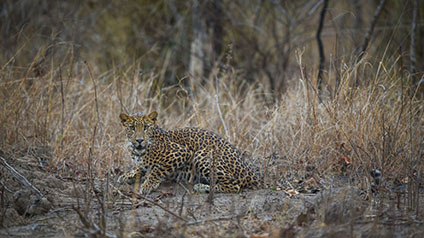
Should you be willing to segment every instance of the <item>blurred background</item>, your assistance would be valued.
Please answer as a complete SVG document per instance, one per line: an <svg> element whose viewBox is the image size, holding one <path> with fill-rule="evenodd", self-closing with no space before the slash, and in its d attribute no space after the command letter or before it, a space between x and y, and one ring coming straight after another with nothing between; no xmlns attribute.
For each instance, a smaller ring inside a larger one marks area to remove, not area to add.
<svg viewBox="0 0 424 238"><path fill-rule="evenodd" d="M211 77L214 69L222 70L231 68L249 82L261 82L274 99L286 91L290 81L297 78L299 68L296 59L296 51L303 51L303 62L307 73L311 74L320 67L326 74L321 78L334 87L340 78L340 71L334 70L356 61L359 54L367 54L367 60L373 63L383 59L387 62L394 63L405 73L415 75L423 70L424 42L424 7L422 1L414 0L403 1L393 0L339 0L335 1L313 0L288 1L266 0L245 1L241 0L191 1L165 0L127 0L119 1L97 0L80 1L76 0L62 1L36 0L3 0L0 4L0 29L1 65L15 66L26 73L44 74L54 58L56 66L78 61L89 61L99 73L113 68L119 71L132 64L139 65L140 74L158 73L161 81L168 85L177 83L189 76L201 83ZM323 48L324 64L319 66L320 59L317 36L321 16L324 16L320 33ZM32 63L31 72L26 72Z"/></svg>

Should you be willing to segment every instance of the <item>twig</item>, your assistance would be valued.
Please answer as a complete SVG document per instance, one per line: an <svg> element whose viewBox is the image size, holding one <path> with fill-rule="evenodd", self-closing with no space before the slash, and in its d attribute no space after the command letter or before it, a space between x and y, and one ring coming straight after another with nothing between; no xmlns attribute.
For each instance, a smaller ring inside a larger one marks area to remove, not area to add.
<svg viewBox="0 0 424 238"><path fill-rule="evenodd" d="M91 222L88 221L84 215L80 210L79 207L74 207L76 206L72 205L72 209L77 213L80 219L80 220L86 228L90 228L91 226Z"/></svg>
<svg viewBox="0 0 424 238"><path fill-rule="evenodd" d="M63 145L64 141L63 142L64 134L64 130L65 112L65 106L64 91L62 75L62 68L60 65L59 70L60 85L61 99L61 125L60 132L61 130L60 139L60 149L63 149Z"/></svg>
<svg viewBox="0 0 424 238"><path fill-rule="evenodd" d="M137 194L137 197L141 198L148 202L153 204L153 205L157 206L163 210L176 217L177 218L186 222L188 222L188 220L182 217L171 211L154 201L150 199L143 195L139 194ZM122 193L122 192L115 188L118 193L123 196L128 198L130 197L126 195Z"/></svg>
<svg viewBox="0 0 424 238"><path fill-rule="evenodd" d="M85 228L88 229L88 233L92 234L96 234L100 233L101 237L114 238L115 238L118 236L104 232L102 234L102 230L98 225L87 220L86 218L79 209L73 205L72 204L72 208L78 215ZM95 237L97 236L92 236Z"/></svg>
<svg viewBox="0 0 424 238"><path fill-rule="evenodd" d="M227 128L224 120L223 117L219 104L219 97L218 95L219 91L218 78L216 78L216 93L215 97L218 113L220 117L220 119L223 125L226 137L227 137L228 140L229 138L229 136Z"/></svg>
<svg viewBox="0 0 424 238"><path fill-rule="evenodd" d="M212 205L213 205L213 201L215 192L216 180L216 162L218 155L218 151L216 147L214 146L210 146L208 147L213 149L208 151L211 151L211 163L210 180L210 189L209 194L207 198L207 202Z"/></svg>
<svg viewBox="0 0 424 238"><path fill-rule="evenodd" d="M106 137L102 122L101 122L98 103L97 96L97 90L96 83L92 74L89 64L85 61L84 62L86 66L90 77L93 83L95 100L95 104L97 120L97 124L98 124L103 137L107 146L111 152L112 154L112 158L115 153L114 149L113 149L109 143L108 138ZM110 170L112 166L110 163L113 160L109 159L109 166L107 170L106 179L106 187L105 196L103 196L103 201L102 203L99 199L99 202L102 206L102 210L103 214L106 214L106 211L104 209L103 204L105 203L109 193L110 175ZM102 220L103 223L106 224L106 220ZM101 219L106 219L104 215ZM94 144L94 137L93 139L93 146ZM102 228L105 229L105 227Z"/></svg>
<svg viewBox="0 0 424 238"><path fill-rule="evenodd" d="M363 53L367 48L372 34L378 18L386 0L380 0L380 2L378 6L377 7L372 19L371 20L370 25L366 33L360 48L357 49L356 54L357 57L356 62L359 62L362 58L364 54Z"/></svg>
<svg viewBox="0 0 424 238"><path fill-rule="evenodd" d="M179 216L182 216L183 209L184 205L185 197L187 193L187 190L182 196L181 200L181 204L179 212Z"/></svg>
<svg viewBox="0 0 424 238"><path fill-rule="evenodd" d="M192 76L188 78L189 82L188 94L190 99L191 99L192 105L195 113L197 117L197 123L199 124L201 123L201 119L197 105L197 101L196 103L195 98L194 84L192 78L194 77Z"/></svg>
<svg viewBox="0 0 424 238"><path fill-rule="evenodd" d="M139 194L138 193L138 197L139 197L147 201L148 202L152 203L153 205L157 206L165 211L179 219L184 221L187 222L187 219L184 218L169 210L164 207L158 203L150 199L143 195Z"/></svg>
<svg viewBox="0 0 424 238"><path fill-rule="evenodd" d="M15 169L10 165L9 165L3 157L0 157L0 162L10 171L13 176L25 186L31 189L35 192L38 197L43 198L44 198L44 195L35 187L22 175Z"/></svg>
<svg viewBox="0 0 424 238"><path fill-rule="evenodd" d="M411 26L410 45L410 73L413 79L413 81L411 82L415 83L416 79L415 81L416 76L415 73L416 73L416 69L415 65L416 65L415 45L415 43L416 25L417 11L418 6L418 1L416 0L414 0L413 5L413 10Z"/></svg>
<svg viewBox="0 0 424 238"><path fill-rule="evenodd" d="M95 103L96 113L97 119L97 123L98 123L103 136L105 140L106 144L109 149L113 154L115 153L114 149L110 146L108 139L105 134L103 127L103 125L100 119L99 106L98 107L97 92L97 88L93 75L92 75L90 67L86 61L83 62L85 63L90 77L93 83L94 90L94 94L95 98L94 97Z"/></svg>
<svg viewBox="0 0 424 238"><path fill-rule="evenodd" d="M325 62L325 58L322 40L321 39L321 34L324 23L325 14L326 14L328 6L328 1L330 0L324 0L324 5L320 14L320 19L318 29L316 34L317 44L318 44L319 56L320 62L319 60L318 80L317 85L319 93L318 91L318 93L321 94L322 80L322 74Z"/></svg>
<svg viewBox="0 0 424 238"><path fill-rule="evenodd" d="M86 188L87 189L84 194L85 208L83 212L80 209L79 197L77 194L77 206L72 205L72 209L77 213L81 221L84 226L88 231L87 232L91 234L98 234L102 237L117 237L106 232L106 220L105 201L100 199L100 197L94 186L93 163L93 158L92 160L93 153L93 149L95 141L97 129L97 124L95 124L88 153L88 178ZM90 219L89 212L91 199L89 197L91 193L94 193L100 207L100 211L98 214L98 218L101 226L98 225ZM73 185L76 192L75 186L74 179Z"/></svg>
<svg viewBox="0 0 424 238"><path fill-rule="evenodd" d="M323 0L319 0L318 2L317 0L317 3L311 7L309 11L305 14L303 18L305 19L306 18L312 15L313 13L314 15L314 13L323 2Z"/></svg>
<svg viewBox="0 0 424 238"><path fill-rule="evenodd" d="M219 217L208 219L202 219L189 222L186 223L186 225L193 225L206 222L216 221L227 220L235 218L239 218L243 216L239 214L235 214L237 215L232 215Z"/></svg>
<svg viewBox="0 0 424 238"><path fill-rule="evenodd" d="M1 187L2 187L7 191L10 193L13 193L13 191L8 188L3 182L3 181L0 180L0 183Z"/></svg>

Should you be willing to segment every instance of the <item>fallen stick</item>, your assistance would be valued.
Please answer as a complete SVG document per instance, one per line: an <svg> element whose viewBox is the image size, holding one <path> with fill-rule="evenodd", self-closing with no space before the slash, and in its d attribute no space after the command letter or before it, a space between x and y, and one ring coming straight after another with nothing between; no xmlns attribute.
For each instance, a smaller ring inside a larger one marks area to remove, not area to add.
<svg viewBox="0 0 424 238"><path fill-rule="evenodd" d="M186 225L195 225L200 223L216 221L229 220L235 218L239 218L243 216L238 214L237 214L235 215L231 215L219 217L208 219L203 219L187 222Z"/></svg>
<svg viewBox="0 0 424 238"><path fill-rule="evenodd" d="M22 175L15 169L10 165L9 165L3 157L0 157L0 161L6 169L8 169L12 175L14 177L24 185L24 186L29 188L35 192L35 194L41 198L44 198L44 195L35 187Z"/></svg>
<svg viewBox="0 0 424 238"><path fill-rule="evenodd" d="M148 202L160 208L166 212L185 222L188 222L188 220L180 216L173 212L156 202L150 199L145 196L140 194L136 194L136 199L143 199ZM130 197L120 191L114 187L119 194L128 198L130 198ZM136 205L135 203L135 207L140 204L141 203L137 203Z"/></svg>

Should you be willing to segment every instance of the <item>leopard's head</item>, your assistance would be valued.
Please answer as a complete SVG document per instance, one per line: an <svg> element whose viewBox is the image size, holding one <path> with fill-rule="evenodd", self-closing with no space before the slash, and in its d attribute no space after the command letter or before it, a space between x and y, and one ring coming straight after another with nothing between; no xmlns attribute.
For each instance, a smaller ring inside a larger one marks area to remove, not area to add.
<svg viewBox="0 0 424 238"><path fill-rule="evenodd" d="M140 113L136 113L129 115L122 113L120 114L121 124L125 127L127 136L132 148L137 151L141 153L145 151L146 146L148 142L148 133L150 128L156 124L158 113L154 111L147 115L146 116Z"/></svg>

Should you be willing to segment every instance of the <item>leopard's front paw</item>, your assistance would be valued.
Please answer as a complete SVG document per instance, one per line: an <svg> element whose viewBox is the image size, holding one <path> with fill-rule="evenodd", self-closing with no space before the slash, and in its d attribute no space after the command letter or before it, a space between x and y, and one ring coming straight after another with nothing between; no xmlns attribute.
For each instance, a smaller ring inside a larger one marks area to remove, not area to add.
<svg viewBox="0 0 424 238"><path fill-rule="evenodd" d="M136 179L136 176L132 175L134 174L127 173L125 174L124 174L120 176L119 177L117 181L119 184L124 185L122 184L127 184L131 185L135 183Z"/></svg>
<svg viewBox="0 0 424 238"><path fill-rule="evenodd" d="M193 188L194 192L201 193L209 193L210 191L210 185L206 184L198 183L196 184L194 184Z"/></svg>
<svg viewBox="0 0 424 238"><path fill-rule="evenodd" d="M117 182L119 182L117 183L121 185L127 183L127 181L130 182L129 180L130 180L127 175L128 174L124 174L120 176L119 175Z"/></svg>
<svg viewBox="0 0 424 238"><path fill-rule="evenodd" d="M137 180L142 183L144 181L144 177L143 176L145 175L144 171L140 169L136 169L126 173L120 176L117 181L120 184L126 184L124 183L131 185L135 184L137 181Z"/></svg>
<svg viewBox="0 0 424 238"><path fill-rule="evenodd" d="M147 195L152 191L152 187L147 185L144 183L141 185L140 192L142 195Z"/></svg>

